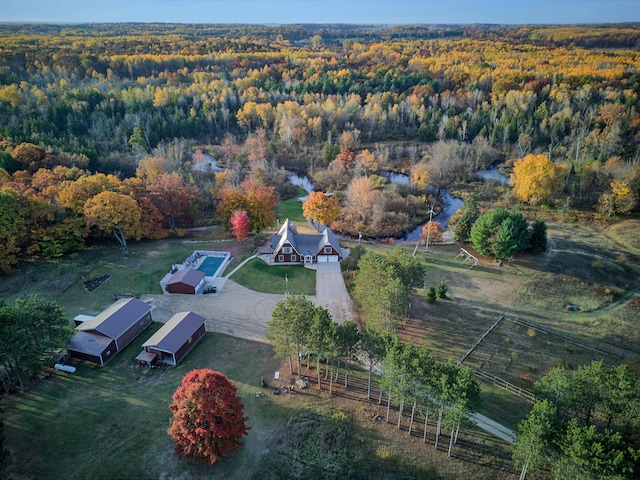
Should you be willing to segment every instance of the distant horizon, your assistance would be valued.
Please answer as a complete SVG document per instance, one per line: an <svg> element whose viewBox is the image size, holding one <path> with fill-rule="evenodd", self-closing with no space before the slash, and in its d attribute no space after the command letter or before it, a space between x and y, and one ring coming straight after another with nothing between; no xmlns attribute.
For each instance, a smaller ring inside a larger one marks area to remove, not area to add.
<svg viewBox="0 0 640 480"><path fill-rule="evenodd" d="M142 25L146 24L165 25L235 25L258 26L275 27L293 25L328 26L337 26L341 25L352 26L368 26L387 27L400 26L434 26L438 27L459 26L552 26L600 26L640 24L640 21L596 22L552 23L512 23L478 22L436 23L410 23L340 22L292 22L282 23L270 22L266 23L254 22L207 22L199 21L195 22L165 21L55 21L4 21L0 20L0 25L98 25L121 24L133 24Z"/></svg>
<svg viewBox="0 0 640 480"><path fill-rule="evenodd" d="M429 0L321 0L311 3L289 0L237 0L233 2L217 0L140 0L133 2L126 0L113 0L103 3L88 2L84 0L0 0L0 23L22 24L153 23L186 24L232 24L278 26L296 24L319 25L446 25L583 25L615 24L640 22L640 0L540 0L536 2L512 0L450 0L446 2Z"/></svg>

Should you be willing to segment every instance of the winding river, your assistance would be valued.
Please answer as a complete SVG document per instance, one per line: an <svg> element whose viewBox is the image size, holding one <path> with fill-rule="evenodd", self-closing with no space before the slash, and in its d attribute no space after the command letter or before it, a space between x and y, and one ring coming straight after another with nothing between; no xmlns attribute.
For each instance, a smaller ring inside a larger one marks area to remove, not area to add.
<svg viewBox="0 0 640 480"><path fill-rule="evenodd" d="M462 200L452 196L446 188L439 191L439 195L442 200L444 206L443 210L437 213L432 219L436 221L445 229L449 220L463 204ZM497 168L494 167L490 169L477 172L478 176L484 179L497 181L503 184L508 184L510 179L498 172ZM304 189L308 192L314 191L313 184L308 177L291 174L288 178L291 183ZM381 174L391 182L403 185L410 185L410 179L408 175L400 173L388 171ZM398 241L417 241L422 231L423 223L401 237Z"/></svg>

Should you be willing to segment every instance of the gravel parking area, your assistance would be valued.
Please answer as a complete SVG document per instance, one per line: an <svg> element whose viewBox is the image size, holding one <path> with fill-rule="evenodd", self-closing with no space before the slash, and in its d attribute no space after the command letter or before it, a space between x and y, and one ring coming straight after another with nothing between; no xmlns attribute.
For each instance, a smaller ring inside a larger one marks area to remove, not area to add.
<svg viewBox="0 0 640 480"><path fill-rule="evenodd" d="M266 325L271 318L271 313L277 302L283 299L285 295L266 294L253 291L225 278L218 278L215 283L218 289L216 294L181 295L175 294L149 294L141 296L142 300L154 306L153 315L154 320L164 323L176 313L184 311L193 311L206 319L206 330L251 340L265 342ZM328 309L336 322L340 323L352 318L352 304L343 280L338 263L316 264L316 287L317 295L308 297L311 301Z"/></svg>

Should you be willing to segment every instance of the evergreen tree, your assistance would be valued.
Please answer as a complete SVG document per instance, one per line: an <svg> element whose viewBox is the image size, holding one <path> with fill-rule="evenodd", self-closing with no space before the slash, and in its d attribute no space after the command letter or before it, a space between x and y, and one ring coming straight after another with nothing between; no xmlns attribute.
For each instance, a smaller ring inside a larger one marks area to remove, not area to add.
<svg viewBox="0 0 640 480"><path fill-rule="evenodd" d="M446 298L447 290L448 292L448 287L445 282L443 278L439 283L436 290L437 298L441 298L442 299Z"/></svg>
<svg viewBox="0 0 640 480"><path fill-rule="evenodd" d="M437 297L437 293L435 287L431 286L433 287L430 287L426 294L426 298L428 303L435 303Z"/></svg>
<svg viewBox="0 0 640 480"><path fill-rule="evenodd" d="M479 215L479 210L476 202L474 198L469 198L464 203L461 210L461 214L455 226L454 233L454 240L461 243L468 242L470 237L471 228L472 228Z"/></svg>
<svg viewBox="0 0 640 480"><path fill-rule="evenodd" d="M531 228L531 234L529 243L530 243L528 251L533 254L539 254L545 252L547 249L547 229L545 221L541 219L537 219L533 224Z"/></svg>
<svg viewBox="0 0 640 480"><path fill-rule="evenodd" d="M531 233L526 219L520 210L515 208L510 212L505 209L499 208L488 211L477 219L472 228L470 238L475 249L480 253L486 255L492 255L497 259L508 258L516 251L522 251L528 247Z"/></svg>

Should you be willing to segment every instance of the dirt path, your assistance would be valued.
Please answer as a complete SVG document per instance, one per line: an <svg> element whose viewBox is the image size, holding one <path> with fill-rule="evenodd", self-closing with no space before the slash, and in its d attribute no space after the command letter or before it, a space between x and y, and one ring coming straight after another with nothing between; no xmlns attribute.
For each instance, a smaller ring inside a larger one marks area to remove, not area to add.
<svg viewBox="0 0 640 480"><path fill-rule="evenodd" d="M513 431L483 415L478 413L470 414L470 419L480 428L513 445L516 437Z"/></svg>

